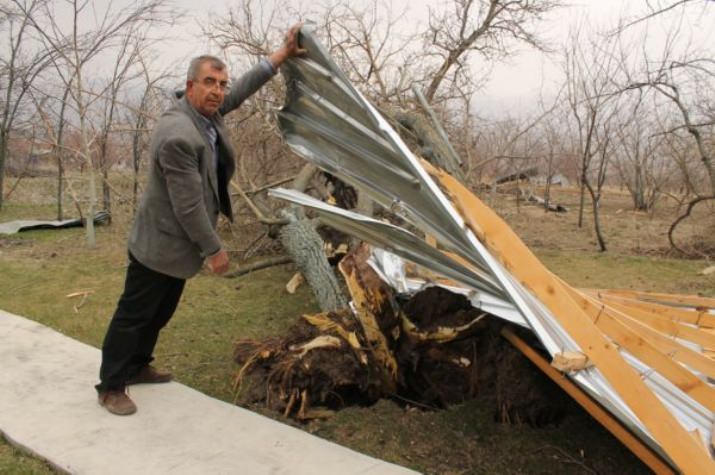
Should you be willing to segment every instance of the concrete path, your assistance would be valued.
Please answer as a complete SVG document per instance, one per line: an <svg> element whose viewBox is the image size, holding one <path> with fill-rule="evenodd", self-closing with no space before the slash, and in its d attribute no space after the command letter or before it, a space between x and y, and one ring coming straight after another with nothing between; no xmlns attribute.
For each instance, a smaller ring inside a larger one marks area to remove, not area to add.
<svg viewBox="0 0 715 475"><path fill-rule="evenodd" d="M113 416L98 405L93 387L97 376L100 351L32 321L0 310L0 432L14 444L46 460L61 470L79 474L119 473L146 474L397 474L415 473L404 468L372 458L230 404L214 399L178 383L131 386L131 396L140 408L136 414L126 417Z"/></svg>

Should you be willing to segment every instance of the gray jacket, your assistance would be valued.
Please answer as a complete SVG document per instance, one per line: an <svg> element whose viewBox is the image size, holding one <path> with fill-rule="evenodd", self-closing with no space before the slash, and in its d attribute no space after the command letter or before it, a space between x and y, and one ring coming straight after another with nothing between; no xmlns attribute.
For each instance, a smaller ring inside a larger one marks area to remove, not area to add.
<svg viewBox="0 0 715 475"><path fill-rule="evenodd" d="M218 113L211 118L218 133L219 169L223 172L218 177L211 148L201 125L199 113L183 98L163 114L154 128L150 148L150 165L148 183L141 200L129 238L128 249L136 259L150 269L178 278L186 279L195 275L201 268L204 258L220 251L221 243L215 229L219 212L233 220L228 185L235 170L235 154L224 126L223 115L235 109L273 76L272 66L262 61L233 83Z"/></svg>

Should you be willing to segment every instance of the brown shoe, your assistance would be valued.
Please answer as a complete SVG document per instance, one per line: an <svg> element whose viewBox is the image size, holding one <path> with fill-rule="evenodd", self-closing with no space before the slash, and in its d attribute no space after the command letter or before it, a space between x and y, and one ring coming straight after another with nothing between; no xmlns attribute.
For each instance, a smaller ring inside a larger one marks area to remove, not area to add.
<svg viewBox="0 0 715 475"><path fill-rule="evenodd" d="M137 407L124 390L107 390L99 393L98 398L99 404L107 409L111 413L117 415L131 415L137 411Z"/></svg>
<svg viewBox="0 0 715 475"><path fill-rule="evenodd" d="M150 365L145 366L125 383L127 385L153 383L164 383L172 381L172 374L168 372L161 372L152 366Z"/></svg>

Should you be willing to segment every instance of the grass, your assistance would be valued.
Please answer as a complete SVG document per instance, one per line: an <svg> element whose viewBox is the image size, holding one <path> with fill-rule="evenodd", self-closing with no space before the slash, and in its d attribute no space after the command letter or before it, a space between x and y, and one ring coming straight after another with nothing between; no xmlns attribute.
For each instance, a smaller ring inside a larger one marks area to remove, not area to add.
<svg viewBox="0 0 715 475"><path fill-rule="evenodd" d="M317 421L301 427L317 435L365 453L428 473L585 473L595 470L602 472L641 473L646 471L637 459L574 404L565 421L557 427L536 429L525 426L506 426L494 423L492 410L478 399L442 411L424 412L386 400L371 407L353 407L340 411L328 421ZM99 347L122 288L126 263L126 238L132 216L126 206L115 209L112 225L97 228L97 249L90 250L85 247L83 230L33 231L0 238L0 309L29 317L80 341ZM237 369L232 360L232 343L239 338L262 338L282 333L300 314L318 311L308 288L304 285L292 296L283 289L294 271L291 265L262 270L236 279L222 279L203 273L189 281L176 314L162 335L156 353L159 365L173 371L179 381L209 395L227 401L233 401L232 381ZM664 246L663 236L651 230L662 228L666 218L637 216L617 211L624 206L622 195L604 204L604 219L607 230L617 230L618 237L611 236L614 250L608 253L594 252L589 229L576 229L574 212L565 215L545 214L537 209L522 206L518 212L502 203L499 210L550 269L578 287L625 288L715 296L715 273L705 277L697 273L709 264L704 261L655 257L632 251L634 242L656 248ZM53 218L55 210L49 199L52 187L38 179L27 179L0 213L0 222L23 218ZM0 441L0 473L51 473L51 468ZM68 298L68 293L91 291L79 309L80 297ZM233 230L239 235L247 228L237 227ZM650 242L645 230L654 235ZM283 420L278 414L265 414Z"/></svg>
<svg viewBox="0 0 715 475"><path fill-rule="evenodd" d="M582 288L618 288L657 292L698 294L709 297L715 296L715 274L704 276L699 273L709 265L706 261L640 256L624 255L609 253L574 251L537 250L536 254L546 266L572 285Z"/></svg>
<svg viewBox="0 0 715 475"><path fill-rule="evenodd" d="M7 475L39 475L56 473L49 465L42 461L25 454L11 445L0 435L0 473Z"/></svg>

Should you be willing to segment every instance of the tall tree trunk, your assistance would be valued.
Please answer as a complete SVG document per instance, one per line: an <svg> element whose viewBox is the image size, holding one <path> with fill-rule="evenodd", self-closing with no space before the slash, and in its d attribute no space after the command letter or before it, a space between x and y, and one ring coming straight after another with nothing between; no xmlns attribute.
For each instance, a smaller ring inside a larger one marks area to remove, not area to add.
<svg viewBox="0 0 715 475"><path fill-rule="evenodd" d="M105 164L102 168L102 191L103 209L108 212L111 217L111 200L110 189L108 181L108 170Z"/></svg>
<svg viewBox="0 0 715 475"><path fill-rule="evenodd" d="M70 91L70 87L67 87L64 93L61 105L55 148L58 169L57 192L57 220L63 220L63 214L64 174L63 159L63 138L65 122L64 118L66 109L68 95Z"/></svg>
<svg viewBox="0 0 715 475"><path fill-rule="evenodd" d="M133 140L133 180L132 203L132 208L133 214L136 210L138 197L139 179L140 154L139 147L139 138L136 134Z"/></svg>
<svg viewBox="0 0 715 475"><path fill-rule="evenodd" d="M58 172L57 181L57 220L63 220L63 185L63 178L64 172L62 158L62 153L58 150L56 154L57 166L57 174Z"/></svg>
<svg viewBox="0 0 715 475"><path fill-rule="evenodd" d="M77 68L76 79L76 98L80 122L80 129L81 151L89 176L89 200L88 211L85 217L86 240L89 248L94 248L96 245L96 240L94 222L94 217L96 210L96 204L97 198L94 165L91 154L87 129L86 118L86 107L83 101L83 96L81 72L81 68Z"/></svg>
<svg viewBox="0 0 715 475"><path fill-rule="evenodd" d="M139 184L139 175L141 156L141 145L142 131L146 126L146 118L145 111L149 93L149 86L147 86L141 101L135 124L135 130L132 138L133 174L132 212L136 212L137 205Z"/></svg>
<svg viewBox="0 0 715 475"><path fill-rule="evenodd" d="M586 181L584 176L581 177L580 192L579 211L578 224L578 228L583 228L583 220L585 201Z"/></svg>
<svg viewBox="0 0 715 475"><path fill-rule="evenodd" d="M600 252L604 252L607 251L606 243L602 233L600 222L600 190L597 194L592 186L586 182L586 187L587 187L592 200L593 220L594 224L594 228Z"/></svg>
<svg viewBox="0 0 715 475"><path fill-rule="evenodd" d="M111 190L108 179L108 171L110 166L107 154L108 152L108 143L110 128L112 126L115 107L115 102L116 93L113 93L113 99L108 112L108 117L103 130L100 145L100 168L102 175L102 192L103 206L104 210L110 213L110 220L111 218Z"/></svg>
<svg viewBox="0 0 715 475"><path fill-rule="evenodd" d="M0 209L1 211L3 206L4 200L4 180L6 159L8 153L7 134L5 130L0 130Z"/></svg>

